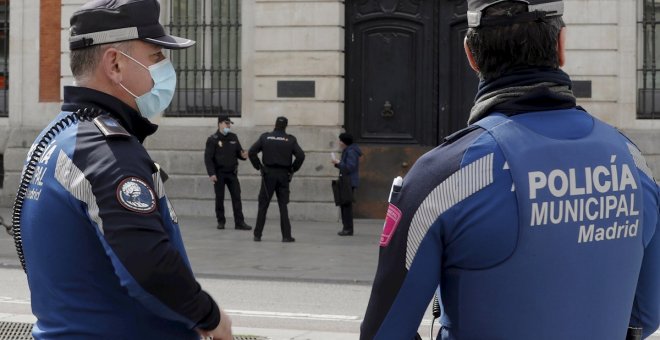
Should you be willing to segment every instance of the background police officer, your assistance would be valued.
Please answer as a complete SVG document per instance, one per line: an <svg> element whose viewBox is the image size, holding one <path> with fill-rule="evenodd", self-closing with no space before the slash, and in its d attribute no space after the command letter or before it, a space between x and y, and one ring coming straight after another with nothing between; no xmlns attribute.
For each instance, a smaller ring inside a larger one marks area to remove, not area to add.
<svg viewBox="0 0 660 340"><path fill-rule="evenodd" d="M294 173L299 170L303 163L305 155L294 136L285 132L288 122L287 117L277 117L274 131L262 134L249 150L249 157L253 167L262 173L262 182L258 200L258 212L256 225L254 233L254 241L261 241L262 234L269 204L274 192L276 192L280 214L280 222L282 237L282 242L294 242L295 240L291 235L291 228L287 206L289 199L289 184ZM262 161L256 156L262 151ZM291 158L295 156L295 162Z"/></svg>
<svg viewBox="0 0 660 340"><path fill-rule="evenodd" d="M241 230L250 230L253 228L245 223L242 209L240 184L237 176L238 160L247 160L247 152L243 150L236 134L230 132L232 122L227 114L218 116L218 130L207 139L204 158L207 171L210 179L214 184L214 189L216 198L215 203L215 209L217 221L217 229L224 229L226 221L224 207L224 203L225 185L229 190L231 197L235 223L235 228Z"/></svg>
<svg viewBox="0 0 660 340"><path fill-rule="evenodd" d="M14 212L21 218L14 225L19 227L31 296L32 310L37 319L33 329L34 339L181 339L198 340L201 334L224 340L232 339L230 319L196 281L184 248L176 215L165 193L162 175L141 143L158 128L148 120L156 117L171 103L176 87L176 71L161 49L180 49L192 46L195 41L167 35L159 20L160 8L157 0L89 0L72 15L69 43L72 71L76 86L64 87L62 111L44 130L33 145L22 183L27 185L25 195L19 193Z"/></svg>
<svg viewBox="0 0 660 340"><path fill-rule="evenodd" d="M421 157L401 182L396 178L380 243L379 262L368 307L361 328L361 339L413 339L434 292L440 293L440 339L505 339L509 340L600 339L624 339L629 326L642 328L644 338L655 332L660 321L660 190L639 149L616 129L577 107L570 77L560 69L565 60L564 6L562 0L468 0L465 50L469 62L481 79L467 128L447 138L443 144Z"/></svg>

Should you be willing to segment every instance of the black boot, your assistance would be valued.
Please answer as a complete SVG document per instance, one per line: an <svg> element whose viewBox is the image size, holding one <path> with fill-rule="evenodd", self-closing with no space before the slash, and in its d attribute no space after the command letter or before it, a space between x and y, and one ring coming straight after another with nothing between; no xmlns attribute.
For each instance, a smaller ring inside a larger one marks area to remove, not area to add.
<svg viewBox="0 0 660 340"><path fill-rule="evenodd" d="M353 236L353 230L343 230L337 233L340 236Z"/></svg>
<svg viewBox="0 0 660 340"><path fill-rule="evenodd" d="M243 222L238 223L235 225L235 229L240 230L252 230L252 226L251 226L247 224L243 221Z"/></svg>

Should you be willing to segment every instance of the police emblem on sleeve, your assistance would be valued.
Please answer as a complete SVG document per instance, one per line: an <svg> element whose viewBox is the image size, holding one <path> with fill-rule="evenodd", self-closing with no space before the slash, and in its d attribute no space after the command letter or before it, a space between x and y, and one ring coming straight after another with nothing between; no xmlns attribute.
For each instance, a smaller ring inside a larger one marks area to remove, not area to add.
<svg viewBox="0 0 660 340"><path fill-rule="evenodd" d="M118 185L116 194L119 202L122 206L130 211L147 214L153 212L156 207L156 196L153 190L145 181L135 177L130 177L125 179Z"/></svg>

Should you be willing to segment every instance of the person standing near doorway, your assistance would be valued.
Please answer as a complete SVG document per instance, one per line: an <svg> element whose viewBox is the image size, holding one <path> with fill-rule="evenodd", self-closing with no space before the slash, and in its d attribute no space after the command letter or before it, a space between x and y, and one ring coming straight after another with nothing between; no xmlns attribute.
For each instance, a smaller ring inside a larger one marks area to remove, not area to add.
<svg viewBox="0 0 660 340"><path fill-rule="evenodd" d="M291 235L291 228L287 205L289 201L289 184L294 173L298 171L302 165L306 155L298 144L295 136L286 133L286 128L288 124L288 118L280 116L276 120L274 131L262 134L249 150L249 158L255 169L260 171L262 176L262 182L258 200L258 213L254 236L254 242L260 242L265 222L267 210L273 193L276 193L280 212L280 221L282 236L282 242L296 242ZM260 152L262 153L262 161L257 157ZM295 156L295 161L291 160Z"/></svg>
<svg viewBox="0 0 660 340"><path fill-rule="evenodd" d="M237 176L238 160L247 160L247 153L242 147L236 134L230 132L232 123L228 115L220 115L218 118L218 130L207 139L204 158L207 172L210 180L214 185L215 197L215 209L217 221L217 229L225 229L226 221L224 207L224 203L225 185L228 189L231 197L235 223L235 229L240 230L250 230L253 228L246 224L242 210L240 183Z"/></svg>
<svg viewBox="0 0 660 340"><path fill-rule="evenodd" d="M359 184L359 159L362 155L362 152L357 144L353 143L353 136L348 133L341 133L339 136L339 144L342 151L341 160L332 159L332 162L336 168L338 168L340 172L340 176L346 176L350 177L351 185L353 193ZM353 217L353 213L352 209L353 201L340 206L342 222L343 226L342 230L338 232L338 236L352 236L354 232Z"/></svg>

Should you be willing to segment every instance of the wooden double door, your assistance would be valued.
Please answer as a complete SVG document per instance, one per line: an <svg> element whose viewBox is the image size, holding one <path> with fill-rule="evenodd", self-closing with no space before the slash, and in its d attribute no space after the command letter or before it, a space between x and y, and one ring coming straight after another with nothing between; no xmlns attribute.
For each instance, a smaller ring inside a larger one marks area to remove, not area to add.
<svg viewBox="0 0 660 340"><path fill-rule="evenodd" d="M476 91L478 80L473 70L469 68L463 49L463 40L467 29L465 0L346 0L346 104L345 128L354 135L364 153L361 163L361 184L356 195L355 217L383 218L386 207L386 200L393 177L406 174L417 158L440 143L444 137L466 126L467 119Z"/></svg>

